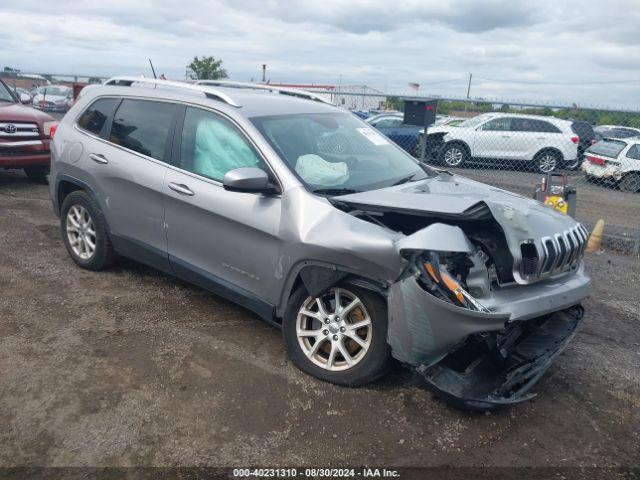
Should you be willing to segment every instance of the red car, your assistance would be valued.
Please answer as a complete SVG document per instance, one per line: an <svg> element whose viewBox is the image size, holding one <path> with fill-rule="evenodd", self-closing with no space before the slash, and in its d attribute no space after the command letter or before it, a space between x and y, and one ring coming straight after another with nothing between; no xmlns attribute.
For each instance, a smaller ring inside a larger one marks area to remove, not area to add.
<svg viewBox="0 0 640 480"><path fill-rule="evenodd" d="M0 78L0 169L23 169L28 177L33 181L39 183L46 183L50 164L50 141L56 125L53 118L47 114L21 104L6 84Z"/></svg>

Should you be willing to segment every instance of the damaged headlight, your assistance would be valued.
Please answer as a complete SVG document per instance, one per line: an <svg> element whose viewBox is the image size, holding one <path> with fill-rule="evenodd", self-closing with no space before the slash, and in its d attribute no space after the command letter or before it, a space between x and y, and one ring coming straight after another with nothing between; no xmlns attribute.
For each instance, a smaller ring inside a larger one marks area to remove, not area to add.
<svg viewBox="0 0 640 480"><path fill-rule="evenodd" d="M470 271L474 267L474 263L467 254L459 253L446 254L439 252L424 252L417 260L416 264L421 282L428 292L455 305L475 311L488 312L489 310L485 307L469 293L465 283Z"/></svg>

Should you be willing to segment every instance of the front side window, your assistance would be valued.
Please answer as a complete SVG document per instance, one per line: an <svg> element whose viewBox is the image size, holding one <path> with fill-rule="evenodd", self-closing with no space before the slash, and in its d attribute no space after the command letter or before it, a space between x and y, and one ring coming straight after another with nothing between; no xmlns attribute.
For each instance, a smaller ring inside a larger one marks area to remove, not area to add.
<svg viewBox="0 0 640 480"><path fill-rule="evenodd" d="M253 147L232 123L220 116L210 111L189 107L186 110L181 142L180 155L181 168L186 170L221 182L227 172L236 168L247 167L256 167L265 169L261 159Z"/></svg>
<svg viewBox="0 0 640 480"><path fill-rule="evenodd" d="M482 125L481 129L484 131L511 131L511 118L497 118Z"/></svg>
<svg viewBox="0 0 640 480"><path fill-rule="evenodd" d="M335 113L313 113L255 117L251 119L255 126L289 167L302 181L311 190L319 193L323 190L359 191L370 190L392 185L400 182L425 178L432 173L428 167L421 167L415 160L373 128L350 114L339 112Z"/></svg>
<svg viewBox="0 0 640 480"><path fill-rule="evenodd" d="M124 99L115 113L109 139L113 143L150 157L164 161L167 142L176 108L173 104L155 101Z"/></svg>
<svg viewBox="0 0 640 480"><path fill-rule="evenodd" d="M107 120L113 112L119 100L112 98L103 98L92 103L82 114L79 118L77 123L79 127L89 132L99 136L101 133L105 125Z"/></svg>

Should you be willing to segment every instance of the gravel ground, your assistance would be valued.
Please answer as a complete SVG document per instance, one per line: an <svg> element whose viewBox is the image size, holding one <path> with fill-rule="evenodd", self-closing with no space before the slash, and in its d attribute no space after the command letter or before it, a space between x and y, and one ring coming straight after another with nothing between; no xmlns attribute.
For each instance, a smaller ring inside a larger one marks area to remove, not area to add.
<svg viewBox="0 0 640 480"><path fill-rule="evenodd" d="M428 393L413 386L409 373L399 369L368 388L348 389L322 383L298 371L286 358L280 333L245 310L204 291L128 260L107 272L95 273L77 269L65 252L45 187L32 185L19 173L0 172L0 445L0 466L263 465L299 465L374 464L400 466L639 466L640 424L640 302L636 289L640 281L639 259L605 253L585 258L594 281L594 294L585 303L587 314L584 327L535 390L539 395L533 401L486 415L465 413L449 408Z"/></svg>

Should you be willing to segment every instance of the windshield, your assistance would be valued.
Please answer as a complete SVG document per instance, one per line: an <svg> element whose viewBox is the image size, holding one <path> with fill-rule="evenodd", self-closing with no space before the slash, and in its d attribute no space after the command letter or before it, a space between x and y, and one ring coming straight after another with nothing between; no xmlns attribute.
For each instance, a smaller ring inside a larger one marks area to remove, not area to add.
<svg viewBox="0 0 640 480"><path fill-rule="evenodd" d="M63 87L50 86L48 87L41 87L38 89L38 93L42 94L60 96L66 96L70 91L70 89Z"/></svg>
<svg viewBox="0 0 640 480"><path fill-rule="evenodd" d="M9 90L3 82L0 82L0 102L9 102L14 103L14 99Z"/></svg>
<svg viewBox="0 0 640 480"><path fill-rule="evenodd" d="M478 115L478 116L471 118L468 120L464 121L458 125L459 127L466 128L472 128L491 118L491 117L486 116L482 115Z"/></svg>
<svg viewBox="0 0 640 480"><path fill-rule="evenodd" d="M590 152L598 155L605 156L611 158L616 158L619 154L627 145L627 143L622 141L605 139L592 146L587 149L586 152Z"/></svg>
<svg viewBox="0 0 640 480"><path fill-rule="evenodd" d="M375 189L424 178L433 175L428 167L422 167L415 160L377 131L351 114L337 112L332 113L283 115L251 118L253 123L278 154L312 191L338 194Z"/></svg>

